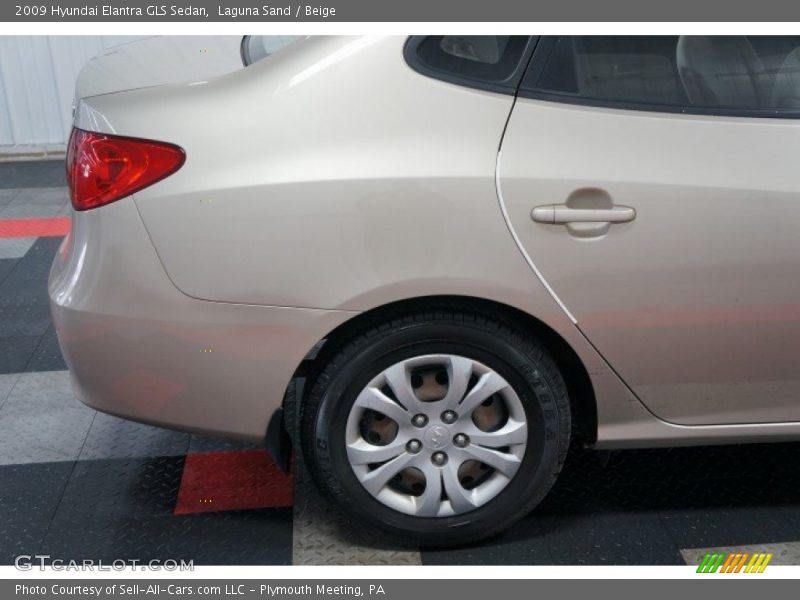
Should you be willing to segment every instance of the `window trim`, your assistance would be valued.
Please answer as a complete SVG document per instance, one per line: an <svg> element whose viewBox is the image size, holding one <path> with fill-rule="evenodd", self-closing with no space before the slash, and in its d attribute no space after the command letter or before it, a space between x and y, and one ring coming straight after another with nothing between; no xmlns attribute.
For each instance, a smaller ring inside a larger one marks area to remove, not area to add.
<svg viewBox="0 0 800 600"><path fill-rule="evenodd" d="M505 79L501 81L489 81L456 75L446 71L439 70L425 63L420 57L418 51L421 44L428 38L433 36L410 36L404 44L403 55L406 62L413 70L425 76L461 86L510 95L515 95L522 81L540 36L529 36L519 60L511 74Z"/></svg>
<svg viewBox="0 0 800 600"><path fill-rule="evenodd" d="M611 109L674 114L731 117L785 119L800 119L800 109L739 108L709 107L686 105L653 103L630 101L587 98L565 92L561 93L534 89L530 82L538 80L554 46L558 36L543 36L535 49L525 73L520 82L517 94L523 98L566 104Z"/></svg>
<svg viewBox="0 0 800 600"><path fill-rule="evenodd" d="M252 35L244 35L240 42L240 56L244 67L248 67L252 62L250 57L249 48L249 41Z"/></svg>

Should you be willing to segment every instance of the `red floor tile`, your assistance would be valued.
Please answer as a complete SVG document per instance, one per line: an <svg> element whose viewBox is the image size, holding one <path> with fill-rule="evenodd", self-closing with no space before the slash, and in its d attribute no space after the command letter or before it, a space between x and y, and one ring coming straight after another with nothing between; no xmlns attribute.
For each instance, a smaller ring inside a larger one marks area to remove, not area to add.
<svg viewBox="0 0 800 600"><path fill-rule="evenodd" d="M265 450L247 451L197 453L187 454L174 514L178 515L222 511L265 508L290 507L293 503L293 476L282 473Z"/></svg>
<svg viewBox="0 0 800 600"><path fill-rule="evenodd" d="M56 237L65 236L70 230L72 220L68 217L57 217L55 218L8 219L6 220L0 220L0 238L21 237Z"/></svg>

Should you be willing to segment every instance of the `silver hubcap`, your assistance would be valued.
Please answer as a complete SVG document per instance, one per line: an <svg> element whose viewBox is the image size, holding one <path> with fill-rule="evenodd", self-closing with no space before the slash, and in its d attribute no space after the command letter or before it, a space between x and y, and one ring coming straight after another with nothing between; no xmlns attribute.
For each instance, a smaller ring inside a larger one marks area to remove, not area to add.
<svg viewBox="0 0 800 600"><path fill-rule="evenodd" d="M527 437L526 417L521 401L509 384L497 373L481 363L464 357L452 355L426 355L399 362L376 376L357 397L348 417L346 437L348 459L356 476L367 491L385 505L404 513L424 517L443 517L470 511L487 503L505 488L517 472L525 452Z"/></svg>

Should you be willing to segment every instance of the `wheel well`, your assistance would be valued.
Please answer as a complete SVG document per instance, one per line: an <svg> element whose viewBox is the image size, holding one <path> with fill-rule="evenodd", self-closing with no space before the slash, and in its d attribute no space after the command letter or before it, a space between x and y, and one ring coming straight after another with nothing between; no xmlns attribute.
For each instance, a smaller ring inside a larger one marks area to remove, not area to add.
<svg viewBox="0 0 800 600"><path fill-rule="evenodd" d="M337 327L315 346L295 372L295 376L313 379L316 373L336 350L363 330L373 327L401 313L442 310L466 310L495 316L506 321L510 321L530 332L544 345L556 363L566 382L572 412L573 430L573 440L583 443L591 443L596 440L597 424L596 399L589 375L581 360L568 343L556 332L540 320L525 312L505 304L480 298L457 296L429 296L404 300L381 306L361 313Z"/></svg>

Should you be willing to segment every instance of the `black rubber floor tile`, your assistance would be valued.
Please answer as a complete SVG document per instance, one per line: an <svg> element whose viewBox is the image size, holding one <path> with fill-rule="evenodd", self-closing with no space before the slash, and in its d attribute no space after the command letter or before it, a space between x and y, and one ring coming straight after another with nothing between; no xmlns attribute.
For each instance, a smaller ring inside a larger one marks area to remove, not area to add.
<svg viewBox="0 0 800 600"><path fill-rule="evenodd" d="M606 453L573 451L552 491L537 510L539 514L572 514L588 511L621 510L657 510L703 508L711 509L784 504L800 504L800 472L794 467L800 460L800 444L762 444L706 448L683 448L664 450L635 450Z"/></svg>
<svg viewBox="0 0 800 600"><path fill-rule="evenodd" d="M787 520L788 526L787 535L790 537L786 539L800 540L800 502L796 503L788 504L778 507L783 517Z"/></svg>
<svg viewBox="0 0 800 600"><path fill-rule="evenodd" d="M176 502L182 474L184 457L171 457L89 460L77 462L64 494L61 510L71 513L87 513L96 515L137 516L171 515Z"/></svg>
<svg viewBox="0 0 800 600"><path fill-rule="evenodd" d="M49 275L51 265L63 238L59 237L40 237L28 251L20 260L19 271L25 278L47 280Z"/></svg>
<svg viewBox="0 0 800 600"><path fill-rule="evenodd" d="M752 479L738 478L734 479L684 480L675 478L659 482L622 485L612 485L596 480L587 479L583 485L579 482L557 482L553 491L537 509L537 514L578 514L588 512L682 510L703 509L707 510L768 505L780 503L781 499L777 491L765 489L761 483Z"/></svg>
<svg viewBox="0 0 800 600"><path fill-rule="evenodd" d="M61 351L54 327L51 325L45 334L41 337L39 345L36 348L25 368L26 372L37 372L66 370L67 366Z"/></svg>
<svg viewBox="0 0 800 600"><path fill-rule="evenodd" d="M788 466L800 462L800 444L794 443L761 444L623 451L613 453L604 471L605 480L610 483L623 483L633 481L642 484L679 480L711 480L786 475L796 477L800 476Z"/></svg>
<svg viewBox="0 0 800 600"><path fill-rule="evenodd" d="M47 305L49 301L47 287L47 282L52 262L60 242L60 238L39 238L29 250L23 258L17 259L13 267L0 283L0 306L26 306L32 304Z"/></svg>
<svg viewBox="0 0 800 600"><path fill-rule="evenodd" d="M291 564L292 548L292 508L275 508L268 509L173 517L174 522L173 528L179 535L172 539L168 549L181 555L193 556L196 564L217 565L256 565L265 564L286 565Z"/></svg>
<svg viewBox="0 0 800 600"><path fill-rule="evenodd" d="M267 509L255 511L243 511L182 516L144 516L134 513L124 516L103 514L93 515L89 512L59 510L39 551L52 557L66 560L99 559L108 562L119 559L147 561L157 559L192 560L197 565L290 565L292 550L292 509Z"/></svg>
<svg viewBox="0 0 800 600"><path fill-rule="evenodd" d="M530 515L501 535L476 545L453 549L424 550L421 554L423 564L428 565L533 565L552 564L552 559L544 539L543 531L537 518Z"/></svg>
<svg viewBox="0 0 800 600"><path fill-rule="evenodd" d="M28 277L25 272L25 268L21 261L25 259L21 259L15 268L8 274L0 285L0 306L24 306L34 304L46 307L49 302L46 279Z"/></svg>
<svg viewBox="0 0 800 600"><path fill-rule="evenodd" d="M7 205L19 194L19 190L15 189L11 189L0 187L0 208L1 208Z"/></svg>
<svg viewBox="0 0 800 600"><path fill-rule="evenodd" d="M673 480L672 485L666 484L643 489L641 496L645 498L648 506L662 511L677 510L707 510L746 509L767 506L775 506L786 503L789 495L797 499L797 492L784 489L770 478L743 477L735 478L685 481Z"/></svg>
<svg viewBox="0 0 800 600"><path fill-rule="evenodd" d="M554 564L569 565L669 565L684 564L678 548L661 522L657 513L620 511L566 515L547 515L539 517L544 534L544 539Z"/></svg>
<svg viewBox="0 0 800 600"><path fill-rule="evenodd" d="M33 554L37 551L53 517L73 466L71 462L0 466L0 564L13 564L14 558L21 554Z"/></svg>
<svg viewBox="0 0 800 600"><path fill-rule="evenodd" d="M35 351L41 339L41 336L23 336L21 337L0 337L0 374L15 373L20 373L24 371Z"/></svg>
<svg viewBox="0 0 800 600"><path fill-rule="evenodd" d="M48 161L20 161L0 163L0 187L5 189L31 187L63 187L67 185L64 164L63 160L52 160Z"/></svg>
<svg viewBox="0 0 800 600"><path fill-rule="evenodd" d="M263 449L264 444L255 444L201 435L192 435L189 447L189 452L221 452Z"/></svg>
<svg viewBox="0 0 800 600"><path fill-rule="evenodd" d="M140 457L184 457L189 447L189 434L146 425L100 413L96 413L78 460L110 460Z"/></svg>
<svg viewBox="0 0 800 600"><path fill-rule="evenodd" d="M629 485L622 485L610 480L608 472L608 453L577 451L571 453L562 472L550 492L536 510L536 515L567 515L594 512L642 509L648 508L648 497L642 497L642 490L631 489L630 483L637 481L635 474L631 474L631 478L622 480Z"/></svg>
<svg viewBox="0 0 800 600"><path fill-rule="evenodd" d="M0 286L7 277L13 270L16 266L20 259L16 258L4 258L0 260Z"/></svg>
<svg viewBox="0 0 800 600"><path fill-rule="evenodd" d="M602 510L604 506L616 504L615 495L619 490L604 486L601 479L597 478L587 477L581 482L576 482L569 479L558 480L550 492L536 510L536 515L563 514L575 514Z"/></svg>
<svg viewBox="0 0 800 600"><path fill-rule="evenodd" d="M0 337L39 336L43 336L51 325L51 317L49 305L40 303L19 303L15 305L0 305Z"/></svg>
<svg viewBox="0 0 800 600"><path fill-rule="evenodd" d="M792 541L798 539L793 536L792 525L788 517L777 507L745 506L747 507L703 509L674 509L661 511L661 520L678 546L682 549L763 544Z"/></svg>

